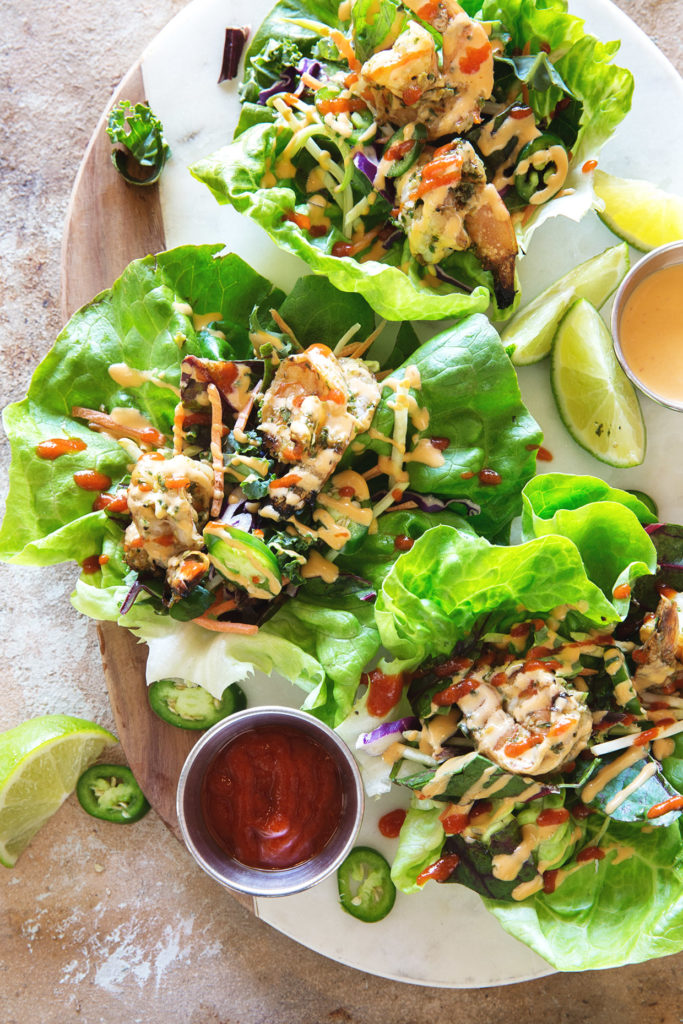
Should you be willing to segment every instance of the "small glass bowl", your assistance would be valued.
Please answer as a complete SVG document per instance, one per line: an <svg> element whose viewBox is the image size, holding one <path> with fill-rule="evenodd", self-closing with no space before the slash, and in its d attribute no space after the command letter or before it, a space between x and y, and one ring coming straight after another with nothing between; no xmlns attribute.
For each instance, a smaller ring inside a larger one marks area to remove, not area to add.
<svg viewBox="0 0 683 1024"><path fill-rule="evenodd" d="M309 714L295 709L276 706L262 706L236 713L220 721L203 735L188 755L180 776L177 793L177 813L182 836L190 852L200 866L215 880L227 888L253 896L285 896L310 888L335 871L353 847L361 824L364 808L364 791L358 766L350 750L334 731ZM206 771L220 750L246 731L277 725L296 728L319 744L334 759L341 776L343 804L337 829L322 851L313 858L286 869L260 869L247 866L233 858L218 845L209 832L201 811L201 790Z"/></svg>
<svg viewBox="0 0 683 1024"><path fill-rule="evenodd" d="M663 269L683 263L683 240L658 247L642 257L631 269L623 280L616 294L611 315L611 328L615 353L624 371L633 384L644 394L658 404L677 411L683 411L683 399L679 402L664 397L648 388L635 373L625 358L621 344L621 322L626 303L638 286L651 275Z"/></svg>

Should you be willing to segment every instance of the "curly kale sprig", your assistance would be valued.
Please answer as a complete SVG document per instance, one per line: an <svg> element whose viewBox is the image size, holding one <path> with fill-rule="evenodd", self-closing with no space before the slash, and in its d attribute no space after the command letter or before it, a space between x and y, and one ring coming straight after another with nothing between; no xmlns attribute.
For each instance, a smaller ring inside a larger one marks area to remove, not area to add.
<svg viewBox="0 0 683 1024"><path fill-rule="evenodd" d="M171 155L171 151L164 137L163 125L146 104L137 102L134 107L128 100L123 100L110 111L106 131L113 144L120 144L123 148L115 148L112 152L112 161L117 170L128 183L135 185L151 185L158 180L165 164ZM148 173L132 175L129 169L131 162L138 165L137 170L150 168Z"/></svg>

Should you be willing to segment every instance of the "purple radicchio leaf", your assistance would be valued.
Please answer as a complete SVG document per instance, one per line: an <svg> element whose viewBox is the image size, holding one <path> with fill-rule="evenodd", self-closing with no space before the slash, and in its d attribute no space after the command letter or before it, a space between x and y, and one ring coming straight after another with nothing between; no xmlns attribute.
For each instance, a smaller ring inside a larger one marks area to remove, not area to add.
<svg viewBox="0 0 683 1024"><path fill-rule="evenodd" d="M644 527L655 547L657 555L657 569L655 574L641 577L636 582L634 589L634 597L641 610L656 611L661 596L660 587L667 586L679 591L683 591L683 525L667 523L658 523Z"/></svg>
<svg viewBox="0 0 683 1024"><path fill-rule="evenodd" d="M238 28L226 28L223 56L220 74L218 81L219 84L225 81L233 80L237 76L240 59L250 31L249 26Z"/></svg>

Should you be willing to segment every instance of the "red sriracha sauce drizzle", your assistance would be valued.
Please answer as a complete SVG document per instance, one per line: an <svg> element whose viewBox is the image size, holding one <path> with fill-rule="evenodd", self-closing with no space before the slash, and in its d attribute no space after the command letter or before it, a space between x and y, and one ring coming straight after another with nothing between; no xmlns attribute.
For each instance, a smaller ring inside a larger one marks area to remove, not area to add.
<svg viewBox="0 0 683 1024"><path fill-rule="evenodd" d="M274 870L288 868L311 859L320 853L335 833L342 812L343 800L341 777L334 761L318 742L294 726L272 726L244 732L224 747L209 765L203 781L201 796L202 815L211 834L220 847L240 862L251 867Z"/></svg>
<svg viewBox="0 0 683 1024"><path fill-rule="evenodd" d="M111 485L111 478L105 474L94 470L82 470L73 474L74 482L82 489L89 491L106 491Z"/></svg>
<svg viewBox="0 0 683 1024"><path fill-rule="evenodd" d="M369 687L367 709L370 714L377 717L384 717L398 702L402 693L404 680L402 675L386 675L377 669L369 673L362 673L361 682Z"/></svg>
<svg viewBox="0 0 683 1024"><path fill-rule="evenodd" d="M662 816L671 811L683 809L683 795L674 796L661 803L655 805L648 810L647 816L650 820Z"/></svg>
<svg viewBox="0 0 683 1024"><path fill-rule="evenodd" d="M56 459L63 455L85 450L87 446L85 442L78 438L55 438L46 440L35 446L36 453L40 458L51 461Z"/></svg>
<svg viewBox="0 0 683 1024"><path fill-rule="evenodd" d="M99 571L101 565L99 555L93 555L85 558L81 564L81 567L84 574L92 574Z"/></svg>
<svg viewBox="0 0 683 1024"><path fill-rule="evenodd" d="M553 461L553 455L548 449L541 445L530 444L525 446L527 451L536 451L538 461Z"/></svg>
<svg viewBox="0 0 683 1024"><path fill-rule="evenodd" d="M450 876L458 865L460 857L456 854L451 854L440 858L434 863L423 870L417 877L416 884L421 886L431 879L437 882L445 882Z"/></svg>
<svg viewBox="0 0 683 1024"><path fill-rule="evenodd" d="M382 835L387 838L398 838L407 813L404 809L399 808L387 813L380 818L378 825L379 830Z"/></svg>
<svg viewBox="0 0 683 1024"><path fill-rule="evenodd" d="M478 474L477 474L481 485L486 486L497 486L502 482L502 478L497 472L490 468L485 467L480 470Z"/></svg>

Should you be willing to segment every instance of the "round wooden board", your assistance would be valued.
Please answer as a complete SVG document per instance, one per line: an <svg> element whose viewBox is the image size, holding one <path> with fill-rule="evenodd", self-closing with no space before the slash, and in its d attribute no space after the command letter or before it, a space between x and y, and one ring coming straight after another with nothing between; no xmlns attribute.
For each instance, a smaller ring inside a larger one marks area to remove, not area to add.
<svg viewBox="0 0 683 1024"><path fill-rule="evenodd" d="M126 184L111 165L111 145L105 130L108 111L123 98L134 103L145 99L141 68L138 63L126 75L112 97L93 134L76 177L65 222L61 266L61 310L64 322L79 308L113 283L130 261L165 249L164 229L157 186L137 187ZM175 805L177 783L185 758L201 733L179 729L164 723L149 709L145 672L147 649L129 631L109 622L98 624L98 634L107 687L119 738L131 768L153 808L177 838L181 839ZM252 898L233 892L234 896L252 911L256 908Z"/></svg>

